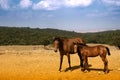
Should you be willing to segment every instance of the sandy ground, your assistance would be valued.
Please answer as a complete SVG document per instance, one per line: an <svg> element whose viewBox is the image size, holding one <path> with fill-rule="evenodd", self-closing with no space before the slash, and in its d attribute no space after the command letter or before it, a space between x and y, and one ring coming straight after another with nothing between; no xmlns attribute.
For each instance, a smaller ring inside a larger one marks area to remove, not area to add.
<svg viewBox="0 0 120 80"><path fill-rule="evenodd" d="M0 80L120 80L120 50L119 50L113 46L111 46L105 45L109 47L111 52L111 56L107 56L107 58L109 62L109 68L110 72L108 74L104 74L103 69L103 62L102 62L100 57L90 58L89 59L90 68L90 72L86 73L85 73L80 70L79 63L79 59L77 55L78 54L75 54L71 55L71 59L72 71L69 71L68 68L67 58L65 55L64 57L62 69L62 73L58 71L59 65L59 52L56 53L52 50L47 50L43 49L43 46L0 46ZM88 45L92 45L94 44L90 44Z"/></svg>

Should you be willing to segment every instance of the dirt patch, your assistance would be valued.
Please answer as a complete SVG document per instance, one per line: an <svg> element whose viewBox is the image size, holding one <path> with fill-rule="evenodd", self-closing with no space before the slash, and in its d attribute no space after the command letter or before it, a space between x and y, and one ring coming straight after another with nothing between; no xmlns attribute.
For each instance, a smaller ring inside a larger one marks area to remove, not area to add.
<svg viewBox="0 0 120 80"><path fill-rule="evenodd" d="M46 50L42 47L44 46L0 46L0 70L0 80L120 80L120 50L119 50L113 46L111 46L105 45L109 47L111 52L111 56L107 56L107 58L109 62L109 68L110 72L108 74L104 74L103 69L103 63L100 57L90 58L89 59L90 72L86 73L84 73L80 70L79 63L79 59L77 55L78 54L75 54L71 55L71 59L72 71L69 71L68 68L68 64L67 57L65 56L63 61L62 72L60 72L58 71L59 65L59 53L60 52L56 53L52 50ZM92 45L94 44L89 44Z"/></svg>

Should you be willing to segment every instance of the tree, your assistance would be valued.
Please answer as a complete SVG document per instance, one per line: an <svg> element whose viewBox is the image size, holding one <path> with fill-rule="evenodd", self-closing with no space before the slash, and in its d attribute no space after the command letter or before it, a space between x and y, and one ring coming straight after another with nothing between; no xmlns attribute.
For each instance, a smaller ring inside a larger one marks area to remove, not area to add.
<svg viewBox="0 0 120 80"><path fill-rule="evenodd" d="M113 45L117 46L120 50L120 36L115 36L117 37L114 37L113 41Z"/></svg>
<svg viewBox="0 0 120 80"><path fill-rule="evenodd" d="M44 40L43 42L44 48L51 43L50 42L49 40L48 40Z"/></svg>

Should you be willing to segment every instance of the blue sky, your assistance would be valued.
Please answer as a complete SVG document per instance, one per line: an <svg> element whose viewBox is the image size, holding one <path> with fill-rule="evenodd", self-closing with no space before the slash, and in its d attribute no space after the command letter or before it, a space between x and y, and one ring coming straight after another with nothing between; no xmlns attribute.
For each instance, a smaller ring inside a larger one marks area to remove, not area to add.
<svg viewBox="0 0 120 80"><path fill-rule="evenodd" d="M65 30L81 32L89 32L100 31L109 30L120 29L120 0L0 0L0 26L21 27L41 28L52 28Z"/></svg>

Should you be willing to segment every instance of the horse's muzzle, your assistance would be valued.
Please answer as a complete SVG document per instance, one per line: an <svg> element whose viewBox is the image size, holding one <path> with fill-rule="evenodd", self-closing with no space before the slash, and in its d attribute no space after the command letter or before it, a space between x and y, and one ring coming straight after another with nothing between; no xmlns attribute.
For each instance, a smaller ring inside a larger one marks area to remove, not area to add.
<svg viewBox="0 0 120 80"><path fill-rule="evenodd" d="M54 50L54 52L57 52L57 50Z"/></svg>

